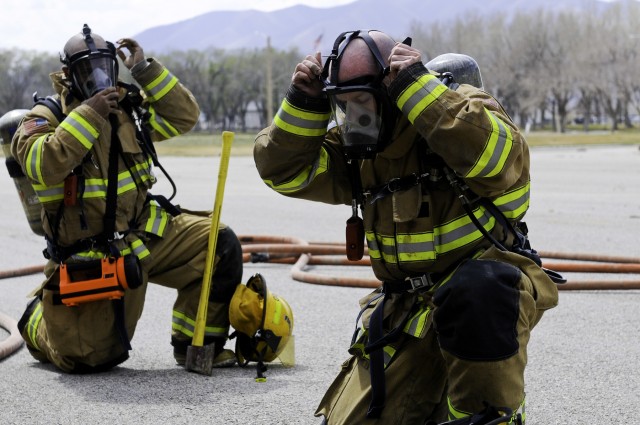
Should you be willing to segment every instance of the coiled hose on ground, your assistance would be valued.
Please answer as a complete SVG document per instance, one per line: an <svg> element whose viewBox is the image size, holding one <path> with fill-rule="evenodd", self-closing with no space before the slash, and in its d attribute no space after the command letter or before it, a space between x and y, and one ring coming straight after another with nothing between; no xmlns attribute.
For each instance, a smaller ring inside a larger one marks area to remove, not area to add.
<svg viewBox="0 0 640 425"><path fill-rule="evenodd" d="M324 275L307 271L309 265L318 266L324 265L339 266L370 266L370 262L366 249L364 259L357 261L346 260L344 243L334 243L308 242L297 237L242 235L238 237L242 244L244 262L256 263L261 262L284 264L291 264L291 275L294 280L307 283L334 286L372 288L377 288L382 283L374 278L366 278ZM581 253L565 253L540 251L544 267L560 272L569 273L583 273L640 275L640 258L585 254ZM618 278L607 280L573 280L569 278L567 283L557 285L560 291L581 290L617 290L640 289L640 280L622 280ZM14 320L0 312L0 326L10 332L10 337L0 343L0 359L5 358L20 348L22 341ZM19 269L0 271L0 279L3 279L41 273L45 266L33 266ZM557 262L547 260L562 260Z"/></svg>

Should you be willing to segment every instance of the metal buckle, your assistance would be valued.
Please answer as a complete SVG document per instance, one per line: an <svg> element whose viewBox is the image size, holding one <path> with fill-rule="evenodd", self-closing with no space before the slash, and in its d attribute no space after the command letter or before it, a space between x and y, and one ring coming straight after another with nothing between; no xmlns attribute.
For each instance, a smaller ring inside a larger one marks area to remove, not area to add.
<svg viewBox="0 0 640 425"><path fill-rule="evenodd" d="M409 282L411 289L407 291L411 293L420 290L428 289L434 286L434 282L433 282L428 274L425 274L420 276L414 277L408 277L404 280Z"/></svg>

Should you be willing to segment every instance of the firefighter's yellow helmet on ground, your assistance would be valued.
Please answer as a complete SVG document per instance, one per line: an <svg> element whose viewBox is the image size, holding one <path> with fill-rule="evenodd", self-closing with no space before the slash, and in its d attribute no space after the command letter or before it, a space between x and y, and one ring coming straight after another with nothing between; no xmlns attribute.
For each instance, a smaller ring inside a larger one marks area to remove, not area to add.
<svg viewBox="0 0 640 425"><path fill-rule="evenodd" d="M255 274L248 281L246 285L238 285L230 303L229 314L231 326L236 330L236 354L239 364L245 365L250 361L258 362L258 377L264 369L262 362L270 362L279 357L291 342L294 322L292 309L285 299L268 290L265 279L259 274Z"/></svg>

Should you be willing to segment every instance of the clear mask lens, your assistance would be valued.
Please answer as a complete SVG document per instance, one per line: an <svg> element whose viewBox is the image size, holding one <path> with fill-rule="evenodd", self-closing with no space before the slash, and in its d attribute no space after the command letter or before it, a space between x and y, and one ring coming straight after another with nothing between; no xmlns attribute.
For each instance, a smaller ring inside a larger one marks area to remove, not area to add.
<svg viewBox="0 0 640 425"><path fill-rule="evenodd" d="M106 88L115 86L116 78L116 67L113 59L109 57L104 56L90 58L92 57L83 58L73 64L75 77L79 87L84 95L87 99Z"/></svg>
<svg viewBox="0 0 640 425"><path fill-rule="evenodd" d="M382 119L378 102L374 94L366 91L356 91L330 96L335 120L347 155L354 158L371 158L376 153L382 125Z"/></svg>

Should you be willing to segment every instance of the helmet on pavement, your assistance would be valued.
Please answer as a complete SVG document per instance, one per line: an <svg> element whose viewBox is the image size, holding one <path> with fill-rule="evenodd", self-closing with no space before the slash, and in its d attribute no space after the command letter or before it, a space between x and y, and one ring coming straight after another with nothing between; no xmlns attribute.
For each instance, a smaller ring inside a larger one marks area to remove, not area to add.
<svg viewBox="0 0 640 425"><path fill-rule="evenodd" d="M285 299L268 290L265 279L259 273L252 276L246 285L238 285L230 303L229 314L231 326L236 330L236 354L240 364L245 364L250 361L263 362L270 362L276 359L284 350L292 337L293 327L293 312Z"/></svg>

